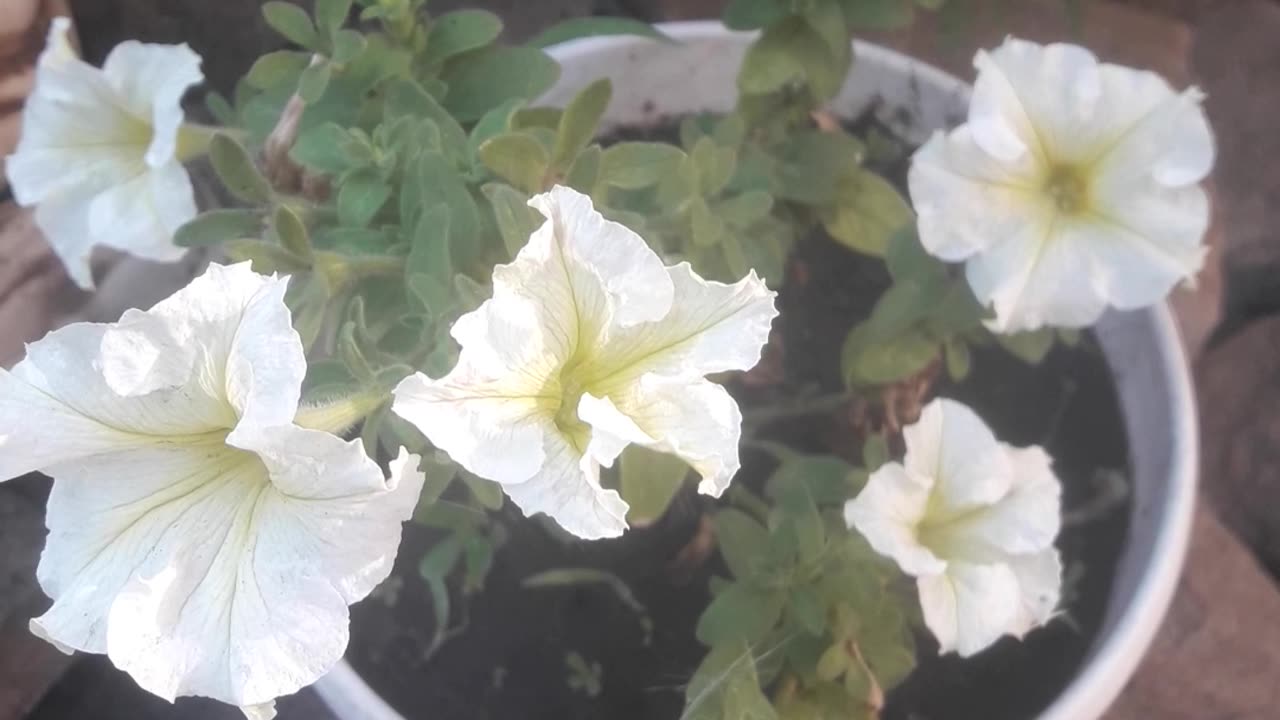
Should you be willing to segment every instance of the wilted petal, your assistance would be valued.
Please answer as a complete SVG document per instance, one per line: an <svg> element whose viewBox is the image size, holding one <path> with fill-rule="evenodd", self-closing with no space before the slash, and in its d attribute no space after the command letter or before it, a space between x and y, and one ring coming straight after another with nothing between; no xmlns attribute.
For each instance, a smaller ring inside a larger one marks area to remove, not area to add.
<svg viewBox="0 0 1280 720"><path fill-rule="evenodd" d="M908 575L919 576L939 574L946 569L946 563L919 542L916 529L925 516L933 486L927 478L915 476L898 463L888 463L875 471L857 497L847 502L844 511L846 524L860 532L877 552L893 559Z"/></svg>
<svg viewBox="0 0 1280 720"><path fill-rule="evenodd" d="M952 562L945 573L920 577L917 582L920 601L926 625L939 642L941 653L955 651L963 657L971 656L984 649L1007 633L1021 612L1021 588L1015 573L1006 565L978 565Z"/></svg>

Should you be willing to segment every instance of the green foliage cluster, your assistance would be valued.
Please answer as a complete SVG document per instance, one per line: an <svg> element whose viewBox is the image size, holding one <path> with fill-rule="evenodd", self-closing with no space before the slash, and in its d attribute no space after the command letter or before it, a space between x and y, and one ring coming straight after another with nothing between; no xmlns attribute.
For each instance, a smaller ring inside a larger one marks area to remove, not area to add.
<svg viewBox="0 0 1280 720"><path fill-rule="evenodd" d="M914 667L914 648L906 612L890 585L899 573L876 555L861 537L846 530L841 512L844 502L864 485L868 473L827 455L801 455L783 448L773 448L780 464L765 485L765 499L756 498L719 511L714 518L720 551L732 578L713 580L714 598L699 620L696 637L711 649L687 690L685 719L716 720L745 717L787 720L875 717L887 691ZM883 444L868 443L866 465L876 468L884 459ZM773 687L773 699L766 698L760 688Z"/></svg>

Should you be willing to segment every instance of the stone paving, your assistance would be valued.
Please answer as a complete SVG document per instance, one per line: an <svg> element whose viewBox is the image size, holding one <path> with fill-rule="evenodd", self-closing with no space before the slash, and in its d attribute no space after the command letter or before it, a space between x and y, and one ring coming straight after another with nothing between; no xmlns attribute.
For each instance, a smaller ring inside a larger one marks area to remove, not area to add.
<svg viewBox="0 0 1280 720"><path fill-rule="evenodd" d="M1280 151L1280 4L1263 0L1131 0L1085 3L1081 23L1069 23L1058 0L999 1L999 14L988 10L969 38L956 45L939 45L927 23L909 33L878 35L873 40L897 46L965 75L973 46L991 45L1010 32L1041 40L1072 39L1092 47L1104 58L1157 70L1179 84L1198 83L1208 94L1207 106L1219 140L1220 155L1213 183L1216 209L1213 260L1197 290L1182 293L1174 302L1196 369L1203 430L1203 503L1198 511L1189 563L1174 605L1148 658L1107 718L1111 720L1260 720L1277 716L1280 695L1280 595L1263 567L1280 574L1280 363L1280 176L1275 160ZM119 720L233 720L238 712L210 703L183 700L176 709L141 692L100 658L71 661L26 634L26 620L46 603L31 577L42 536L40 510L45 484L33 478L0 485L0 720L86 718ZM97 59L125 36L160 41L188 40L205 58L211 85L223 88L275 40L257 20L257 3L249 0L71 0L87 56ZM72 289L22 210L0 203L0 365L20 357L22 342L33 340L85 299ZM651 19L715 16L718 0L490 0L483 2L432 0L432 8L479 4L505 14L509 34L517 39L559 18L600 9L631 12ZM25 40L19 18L45 13L64 0L3 0L0 12L0 155L14 136L9 94L24 81L5 80L22 67ZM313 693L305 692L281 704L281 720L328 719Z"/></svg>

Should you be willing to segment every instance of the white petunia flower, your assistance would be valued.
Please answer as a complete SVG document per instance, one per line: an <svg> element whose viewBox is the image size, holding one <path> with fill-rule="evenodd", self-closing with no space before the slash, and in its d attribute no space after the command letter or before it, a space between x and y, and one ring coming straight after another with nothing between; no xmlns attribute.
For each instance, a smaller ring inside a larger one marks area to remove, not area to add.
<svg viewBox="0 0 1280 720"><path fill-rule="evenodd" d="M348 642L348 609L390 573L404 521L410 517L423 482L415 457L402 451L388 480L357 443L295 423L306 360L283 299L287 281L254 274L245 263L225 268L217 265L148 312L130 311L117 324L72 324L29 346L27 357L9 372L0 370L0 479L40 470L55 478L47 510L48 537L37 578L54 603L31 629L63 649L102 653L146 690L170 700L181 695L201 695L238 705L254 718L271 717L273 700L315 681L340 659Z"/></svg>
<svg viewBox="0 0 1280 720"><path fill-rule="evenodd" d="M612 537L624 532L627 505L615 491L600 487L600 466L610 466L628 444L635 443L680 456L702 475L699 491L719 496L739 468L740 410L724 388L703 378L706 374L751 368L758 360L775 314L774 295L754 273L733 285L704 281L685 262L668 268L637 234L595 212L589 198L559 185L529 202L548 218L512 263L495 268L493 298L456 322L451 333L462 347L458 363L447 376L434 380L420 374L407 378L395 391L394 410L469 471L499 483L525 514L546 513L572 534L585 538Z"/></svg>
<svg viewBox="0 0 1280 720"><path fill-rule="evenodd" d="M992 53L979 52L974 62L978 70L967 122L949 133L937 133L915 154L909 176L910 193L919 217L919 235L927 251L946 261L965 261L968 281L980 301L995 307L995 328L1008 333L1048 326L1079 327L1093 324L1107 307L1136 309L1161 301L1179 281L1192 279L1203 263L1210 204L1198 184L1210 172L1215 152L1212 134L1200 104L1202 93L1194 89L1178 94L1156 74L1103 63L1082 47L1059 44L1043 46L1011 38Z"/></svg>
<svg viewBox="0 0 1280 720"><path fill-rule="evenodd" d="M1062 567L1054 543L1060 527L1060 485L1047 454L1039 447L1015 448L998 442L991 431L971 409L954 401L939 398L926 406L918 423L904 429L906 453L903 463L889 462L874 472L863 491L845 505L845 522L863 534L876 551L895 560L904 572L916 578L925 621L945 652L955 651L965 657L977 653L1004 635L1021 636L1050 620L1060 597Z"/></svg>
<svg viewBox="0 0 1280 720"><path fill-rule="evenodd" d="M110 246L147 259L177 261L185 251L172 243L173 232L197 214L191 181L180 161L207 137L183 126L182 97L188 88L202 81L200 58L185 45L171 46L126 41L113 49L100 70L80 60L68 41L69 19L60 16L52 21L47 44L38 61L34 90L26 102L18 147L6 160L7 175L19 204L36 207L34 219L79 286L92 288L89 258L94 245Z"/></svg>

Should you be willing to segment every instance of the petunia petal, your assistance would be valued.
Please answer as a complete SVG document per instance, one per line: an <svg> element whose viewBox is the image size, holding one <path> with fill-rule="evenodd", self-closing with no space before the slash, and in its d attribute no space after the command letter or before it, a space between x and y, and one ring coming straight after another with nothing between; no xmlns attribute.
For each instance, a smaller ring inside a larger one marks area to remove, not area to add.
<svg viewBox="0 0 1280 720"><path fill-rule="evenodd" d="M1045 326L1084 327L1095 323L1107 306L1101 278L1096 272L1087 238L1094 230L1090 224L1049 219L1040 226L1036 235L1013 236L1000 239L987 251L970 259L966 265L967 280L980 302L993 305L997 317L989 323L995 330L1008 333L1033 330Z"/></svg>
<svg viewBox="0 0 1280 720"><path fill-rule="evenodd" d="M917 582L920 601L926 625L939 642L941 652L956 652L963 657L969 657L983 650L1008 633L1021 612L1020 585L1012 569L1005 565L976 565L953 562L945 573L920 577Z"/></svg>
<svg viewBox="0 0 1280 720"><path fill-rule="evenodd" d="M113 48L104 62L102 72L128 110L152 125L153 133L145 157L147 164L158 168L173 159L178 130L184 120L180 101L189 88L204 81L200 70L201 58L186 45L147 44L128 39Z"/></svg>
<svg viewBox="0 0 1280 720"><path fill-rule="evenodd" d="M584 462L593 462L609 468L626 446L633 443L642 444L652 444L656 440L636 424L635 420L619 410L609 398L598 398L588 393L584 393L577 408L577 414L579 419L591 426L591 437L584 454Z"/></svg>
<svg viewBox="0 0 1280 720"><path fill-rule="evenodd" d="M527 481L503 486L504 491L527 516L544 512L568 532L582 539L597 539L620 536L627 527L625 517L628 507L616 491L601 488L597 463L582 463L582 453L577 450L559 433L549 431L543 435L545 459L536 473Z"/></svg>
<svg viewBox="0 0 1280 720"><path fill-rule="evenodd" d="M964 125L946 134L938 132L913 155L908 180L909 189L918 217L918 231L923 245L929 253L949 262L960 261L987 248L999 238L1025 234L1037 218L1026 209L1039 191L1039 171L1030 155L1023 156L1020 162L999 162L974 143L970 126Z"/></svg>
<svg viewBox="0 0 1280 720"><path fill-rule="evenodd" d="M195 217L197 213L192 185L185 169L174 160L158 168L139 173L100 192L89 202L89 220L94 244L115 247L136 256L163 262L179 260L187 251L173 243L173 234L181 225Z"/></svg>
<svg viewBox="0 0 1280 720"><path fill-rule="evenodd" d="M749 369L757 363L768 337L772 321L778 312L773 303L776 296L753 271L737 283L727 284L704 280L694 273L687 262L666 269L675 289L673 304L669 313L659 321L627 328L612 336L592 359L587 384L602 394L609 394L649 373L692 379L718 372Z"/></svg>
<svg viewBox="0 0 1280 720"><path fill-rule="evenodd" d="M978 71L970 106L969 121L976 142L994 156L1006 161L1012 161L1027 152L1039 157L1042 168L1047 159L1073 164L1088 158L1099 142L1100 133L1106 133L1106 125L1098 123L1096 117L1102 96L1102 82L1097 58L1085 48L1066 44L1041 45L1009 37L1000 47L989 53L980 51L974 61Z"/></svg>
<svg viewBox="0 0 1280 720"><path fill-rule="evenodd" d="M1020 605L1019 612L1010 625L1009 633L1021 637L1031 630L1045 624L1054 617L1061 594L1063 568L1058 551L1051 547L1038 553L1016 557L1008 563L1018 580Z"/></svg>
<svg viewBox="0 0 1280 720"><path fill-rule="evenodd" d="M877 552L893 559L906 574L919 577L945 572L947 564L918 541L916 527L926 514L932 487L930 480L912 474L899 463L887 463L872 473L866 485L858 496L846 503L844 513L846 524L863 535Z"/></svg>
<svg viewBox="0 0 1280 720"><path fill-rule="evenodd" d="M595 210L589 197L565 186L557 185L547 192L532 198L529 203L548 219L531 237L527 248L531 256L557 258L566 265L584 268L593 274L611 300L611 321L624 327L665 317L672 305L672 289L661 260L636 233L621 224L606 220Z"/></svg>
<svg viewBox="0 0 1280 720"><path fill-rule="evenodd" d="M645 375L620 401L622 410L642 432L642 436L629 440L659 451L673 454L687 462L702 478L698 488L699 492L716 497L722 494L740 468L739 449L742 416L737 403L721 385L704 380L691 382L659 375Z"/></svg>
<svg viewBox="0 0 1280 720"><path fill-rule="evenodd" d="M976 507L993 503L1006 495L1010 488L1010 467L1005 452L988 426L967 406L950 399L938 398L926 405L918 421L902 430L907 449L904 463L907 471L916 477L931 478L936 485L932 489L937 496L937 510L945 514L964 513Z"/></svg>
<svg viewBox="0 0 1280 720"><path fill-rule="evenodd" d="M1147 307L1162 300L1179 283L1194 277L1203 264L1207 248L1201 243L1209 221L1208 197L1198 186L1183 188L1128 192L1114 199L1115 207L1105 216L1100 214L1083 221L1071 221L1063 225L1076 228L1070 235L1090 260L1094 287L1109 305L1126 310Z"/></svg>
<svg viewBox="0 0 1280 720"><path fill-rule="evenodd" d="M1040 447L1018 448L1003 446L1009 461L1009 469L1012 485L1007 494L992 504L952 517L931 518L928 526L921 533L931 548L944 548L948 560L980 564L1013 562L1018 557L1039 553L1052 546L1060 528L1061 485L1052 469L1052 460Z"/></svg>

